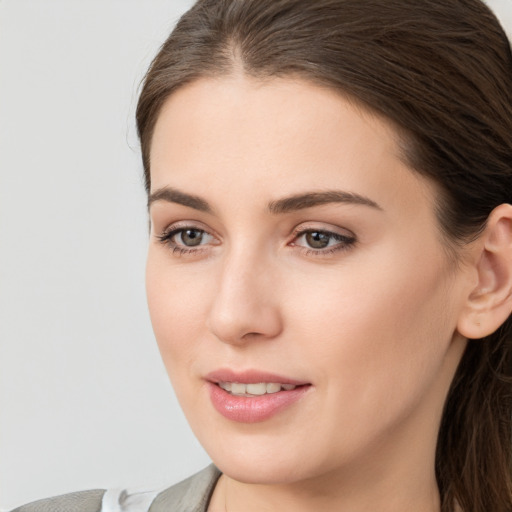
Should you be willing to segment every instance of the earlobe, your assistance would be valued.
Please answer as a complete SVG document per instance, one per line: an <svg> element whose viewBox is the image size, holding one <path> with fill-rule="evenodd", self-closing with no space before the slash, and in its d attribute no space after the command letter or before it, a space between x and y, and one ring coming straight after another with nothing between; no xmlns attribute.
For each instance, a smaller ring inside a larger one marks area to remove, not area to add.
<svg viewBox="0 0 512 512"><path fill-rule="evenodd" d="M477 283L470 292L467 298L466 305L460 316L457 328L460 334L469 339L478 339L490 335L495 331L505 322L512 312L512 204L502 204L493 210L490 215L486 226L479 238L478 251L475 260L475 269L477 276Z"/></svg>

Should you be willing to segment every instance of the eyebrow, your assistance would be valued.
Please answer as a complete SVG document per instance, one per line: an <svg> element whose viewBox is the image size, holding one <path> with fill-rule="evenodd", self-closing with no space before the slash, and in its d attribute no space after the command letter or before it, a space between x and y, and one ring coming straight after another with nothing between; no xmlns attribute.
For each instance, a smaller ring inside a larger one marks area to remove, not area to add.
<svg viewBox="0 0 512 512"><path fill-rule="evenodd" d="M283 214L322 205L336 203L363 205L379 210L383 210L376 202L364 196L351 192L335 190L328 191L317 191L303 193L273 201L268 204L268 209L271 214ZM179 204L207 213L213 213L213 209L205 200L198 196L189 194L170 187L164 187L157 190L148 197L148 209L155 201L162 201Z"/></svg>
<svg viewBox="0 0 512 512"><path fill-rule="evenodd" d="M203 199L197 196L188 194L169 187L164 187L157 190L148 197L148 210L152 204L157 201L162 201L180 204L203 212L210 213L213 211L209 204Z"/></svg>
<svg viewBox="0 0 512 512"><path fill-rule="evenodd" d="M295 195L285 198L270 202L268 207L270 212L274 214L279 214L288 213L304 209L327 204L336 203L352 204L368 206L379 210L383 210L377 203L370 199L361 195L355 193L335 190L330 191L310 192Z"/></svg>

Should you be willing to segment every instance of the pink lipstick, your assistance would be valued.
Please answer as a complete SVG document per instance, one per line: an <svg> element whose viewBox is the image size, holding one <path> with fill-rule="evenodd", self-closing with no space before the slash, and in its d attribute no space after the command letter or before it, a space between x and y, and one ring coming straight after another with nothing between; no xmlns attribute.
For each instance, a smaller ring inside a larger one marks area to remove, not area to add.
<svg viewBox="0 0 512 512"><path fill-rule="evenodd" d="M226 418L233 421L243 423L253 423L265 421L300 400L311 388L311 384L270 373L253 370L238 372L226 369L210 372L206 377L210 398L215 409Z"/></svg>

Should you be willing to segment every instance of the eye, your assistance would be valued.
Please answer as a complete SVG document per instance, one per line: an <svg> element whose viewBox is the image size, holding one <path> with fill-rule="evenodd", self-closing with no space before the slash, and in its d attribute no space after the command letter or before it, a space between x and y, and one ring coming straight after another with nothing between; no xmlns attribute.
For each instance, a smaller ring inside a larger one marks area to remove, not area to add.
<svg viewBox="0 0 512 512"><path fill-rule="evenodd" d="M308 246L315 249L323 249L331 244L335 241L333 236L327 233L322 232L318 231L311 232L307 232L303 237Z"/></svg>
<svg viewBox="0 0 512 512"><path fill-rule="evenodd" d="M205 231L194 228L190 228L188 229L183 229L176 232L173 237L175 243L183 245L187 247L193 247L201 245L205 242L208 242L212 237L205 232Z"/></svg>
<svg viewBox="0 0 512 512"><path fill-rule="evenodd" d="M314 253L323 254L345 249L354 244L356 240L353 235L346 235L334 232L324 230L312 229L297 231L293 244L292 245L300 247L307 250L308 254Z"/></svg>
<svg viewBox="0 0 512 512"><path fill-rule="evenodd" d="M202 229L192 226L185 226L183 227L176 227L174 230L172 227L157 237L162 244L171 248L173 252L184 253L196 252L206 248L202 246L210 244L211 245L215 244L216 240L213 235Z"/></svg>

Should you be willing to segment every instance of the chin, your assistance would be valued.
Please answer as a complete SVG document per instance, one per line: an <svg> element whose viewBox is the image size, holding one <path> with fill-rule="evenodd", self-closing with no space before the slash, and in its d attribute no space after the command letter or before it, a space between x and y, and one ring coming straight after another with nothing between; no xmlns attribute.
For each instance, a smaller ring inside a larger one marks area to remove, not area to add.
<svg viewBox="0 0 512 512"><path fill-rule="evenodd" d="M291 463L283 461L271 460L234 460L231 458L222 457L214 460L214 462L219 469L230 478L243 483L264 485L291 484L298 481L306 479L313 476L304 471L304 467L300 467L300 472L297 471L297 462Z"/></svg>
<svg viewBox="0 0 512 512"><path fill-rule="evenodd" d="M328 461L322 460L318 455L321 450L309 448L304 440L292 439L288 436L279 436L261 433L252 435L240 436L226 434L222 439L211 439L198 436L201 443L217 467L230 478L243 483L266 485L271 484L290 484L318 476L326 471L324 467Z"/></svg>

